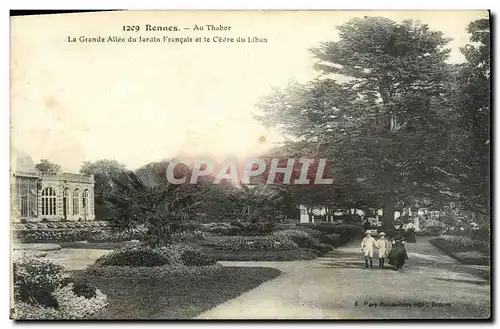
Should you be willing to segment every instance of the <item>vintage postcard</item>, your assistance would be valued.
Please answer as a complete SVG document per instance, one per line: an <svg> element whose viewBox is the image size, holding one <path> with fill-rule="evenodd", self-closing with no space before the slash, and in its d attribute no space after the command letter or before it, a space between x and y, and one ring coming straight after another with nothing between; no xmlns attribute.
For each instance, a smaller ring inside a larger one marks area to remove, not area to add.
<svg viewBox="0 0 500 329"><path fill-rule="evenodd" d="M490 211L490 12L481 11L115 11L59 13L11 12L11 313L12 320L81 319L247 319L314 319L337 320L386 319L487 319L491 318Z"/></svg>

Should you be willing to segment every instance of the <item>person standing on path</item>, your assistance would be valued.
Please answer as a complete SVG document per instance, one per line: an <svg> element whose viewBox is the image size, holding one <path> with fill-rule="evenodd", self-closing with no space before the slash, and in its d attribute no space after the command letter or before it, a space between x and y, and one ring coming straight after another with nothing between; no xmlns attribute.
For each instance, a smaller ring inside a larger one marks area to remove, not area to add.
<svg viewBox="0 0 500 329"><path fill-rule="evenodd" d="M375 239L371 236L371 232L372 231L368 230L365 233L365 237L362 239L361 244L361 249L364 255L365 263L365 267L368 268L368 263L372 269L373 265L373 250L377 248L377 244Z"/></svg>
<svg viewBox="0 0 500 329"><path fill-rule="evenodd" d="M372 229L372 226L369 220L367 218L364 224L364 226L363 226L365 231L368 231Z"/></svg>
<svg viewBox="0 0 500 329"><path fill-rule="evenodd" d="M395 266L395 269L398 270L405 264L405 262L408 258L407 251L406 251L404 239L400 237L398 237L393 240L392 245L392 249L389 254L388 259L389 257L389 264Z"/></svg>
<svg viewBox="0 0 500 329"><path fill-rule="evenodd" d="M379 235L379 240L378 238L377 243L379 262L379 267L384 267L384 262L387 257L389 253L391 248L391 244L386 238L386 234L382 231Z"/></svg>

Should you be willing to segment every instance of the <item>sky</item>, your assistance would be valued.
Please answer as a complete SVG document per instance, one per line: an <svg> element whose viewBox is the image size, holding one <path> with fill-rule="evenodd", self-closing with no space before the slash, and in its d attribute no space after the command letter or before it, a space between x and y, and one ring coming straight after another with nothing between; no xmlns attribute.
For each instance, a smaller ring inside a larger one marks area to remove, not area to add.
<svg viewBox="0 0 500 329"><path fill-rule="evenodd" d="M487 17L487 11L374 11L248 12L162 12L131 11L119 12L73 14L11 18L11 146L30 154L35 162L45 158L62 166L65 171L77 172L84 160L115 159L133 170L149 162L184 154L192 155L207 154L219 160L230 156L243 157L255 156L275 145L282 139L277 132L267 130L252 119L259 99L272 91L272 87L283 88L292 79L304 82L314 79L318 73L312 69L313 61L308 50L321 42L337 39L335 27L355 17L384 16L399 21L409 18L418 20L452 38L450 62L461 62L463 58L458 49L468 43L467 24L474 20ZM92 43L68 42L68 38L81 36L190 37L253 37L266 38L268 43ZM181 26L180 32L144 31L146 24L157 26ZM206 24L230 26L230 31L207 31ZM122 25L139 25L141 32L123 32ZM194 25L205 26L204 31L193 31Z"/></svg>

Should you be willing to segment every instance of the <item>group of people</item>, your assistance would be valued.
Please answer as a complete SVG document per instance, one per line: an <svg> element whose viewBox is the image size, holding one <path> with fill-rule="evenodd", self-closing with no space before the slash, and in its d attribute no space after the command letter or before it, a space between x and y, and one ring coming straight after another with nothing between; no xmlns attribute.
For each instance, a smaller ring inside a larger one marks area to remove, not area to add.
<svg viewBox="0 0 500 329"><path fill-rule="evenodd" d="M364 237L361 242L361 249L364 256L365 264L366 269L367 267L373 268L373 263L374 251L378 250L379 267L384 268L385 259L389 259L389 264L394 266L396 270L400 269L408 258L405 246L404 238L398 237L393 238L390 243L383 231L378 235L378 239L373 238L371 230L367 230Z"/></svg>

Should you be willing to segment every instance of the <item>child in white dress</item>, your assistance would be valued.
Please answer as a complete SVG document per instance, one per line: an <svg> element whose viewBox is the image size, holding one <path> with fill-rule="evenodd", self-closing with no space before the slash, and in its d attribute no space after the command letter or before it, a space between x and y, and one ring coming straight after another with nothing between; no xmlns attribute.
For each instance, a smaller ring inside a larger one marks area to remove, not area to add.
<svg viewBox="0 0 500 329"><path fill-rule="evenodd" d="M371 232L372 231L368 230L365 233L365 237L362 239L361 244L361 249L364 255L365 261L365 267L368 268L368 260L371 268L372 267L373 267L372 261L373 257L373 250L377 248L377 244L375 239L371 236Z"/></svg>
<svg viewBox="0 0 500 329"><path fill-rule="evenodd" d="M391 248L391 243L386 239L386 235L383 231L379 234L379 238L376 243L377 244L379 260L379 267L384 267L384 262L386 258L387 258Z"/></svg>

